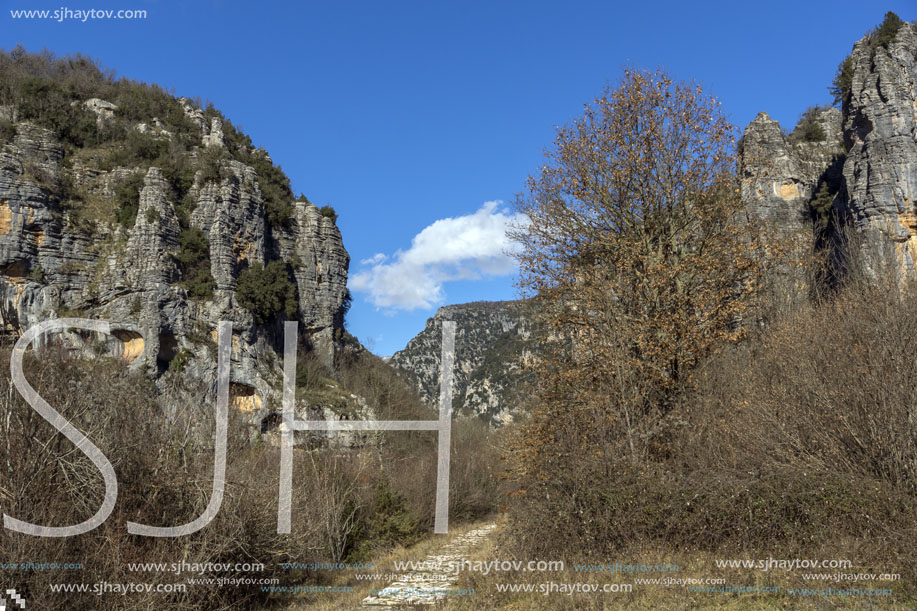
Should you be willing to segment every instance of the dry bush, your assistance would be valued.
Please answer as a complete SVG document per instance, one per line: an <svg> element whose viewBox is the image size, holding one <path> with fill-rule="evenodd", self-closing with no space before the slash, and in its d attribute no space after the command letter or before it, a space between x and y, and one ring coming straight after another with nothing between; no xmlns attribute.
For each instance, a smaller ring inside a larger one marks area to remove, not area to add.
<svg viewBox="0 0 917 611"><path fill-rule="evenodd" d="M358 493L362 474L366 468L367 457L359 453L341 456L331 455L327 452L310 452L306 461L305 480L307 490L297 488L297 494L305 494L310 501L309 511L311 518L310 522L318 524L320 530L319 539L322 543L328 558L335 562L341 562L352 546L354 530L358 527L358 522L363 503Z"/></svg>
<svg viewBox="0 0 917 611"><path fill-rule="evenodd" d="M378 419L434 419L438 417L437 412L424 404L417 391L401 377L397 373L395 369L351 339L347 339L349 343L336 373L342 385L352 392L364 398L374 410Z"/></svg>
<svg viewBox="0 0 917 611"><path fill-rule="evenodd" d="M772 326L758 340L725 352L706 365L698 392L686 400L682 417L686 423L679 468L709 489L710 499L726 494L744 496L741 506L756 506L757 511L736 512L726 531L710 531L698 540L710 546L725 541L763 546L826 546L855 540L865 560L903 574L912 588L917 576L911 559L917 548L917 427L913 417L917 391L911 382L917 375L917 283L873 267L868 273L851 273L842 289ZM729 514L724 500L699 502L696 511L711 516Z"/></svg>
<svg viewBox="0 0 917 611"><path fill-rule="evenodd" d="M76 571L2 572L3 586L16 588L34 608L94 609L103 599L94 595L54 594L48 589L52 583L185 583L189 577L277 577L281 585L323 578L309 571L286 572L277 565L283 562L335 561L368 556L386 548L411 543L433 528L436 472L436 435L429 432L388 432L374 438L379 442L352 449L323 448L294 452L292 532L283 536L276 533L280 450L264 443L251 446L247 423L232 409L228 441L226 489L220 511L210 524L196 533L176 538L153 538L127 534L127 521L160 526L185 524L203 513L212 491L214 417L212 403L199 406L174 406L169 419L156 400L157 390L144 376L127 372L123 363L102 358L87 362L56 352L52 343L38 359L28 354L24 365L27 379L45 399L91 439L112 462L120 483L115 511L103 525L83 536L41 539L0 529L3 562L83 562L86 568ZM0 377L0 510L19 519L42 525L75 525L93 514L103 500L104 486L96 467L32 409L14 390L8 374ZM475 424L457 422L453 434L452 503L453 523L492 512L497 499L492 478L493 446L486 431ZM256 584L237 586L189 585L187 592L171 594L102 595L107 609L241 609L270 603L270 597ZM384 417L433 417L401 379L381 361L370 360L346 370L341 376L380 403ZM127 563L264 563L266 570L258 573L212 572L204 575L130 571ZM2 350L0 362L9 362L9 350Z"/></svg>
<svg viewBox="0 0 917 611"><path fill-rule="evenodd" d="M313 499L306 497L295 498L293 534L280 536L276 532L279 457L273 448L249 448L238 440L248 439L236 422L231 424L225 496L218 516L198 533L176 538L156 538L128 535L126 521L162 526L183 524L201 515L209 500L213 479L212 418L195 423L205 431L203 439L191 435L188 422L166 420L154 399L157 393L148 380L125 372L122 364L102 359L89 363L46 352L41 359L26 358L25 375L41 396L86 434L112 462L119 480L118 502L106 523L86 534L63 538L40 538L0 529L0 545L6 562L83 562L83 571L3 571L4 586L16 588L33 608L97 609L103 597L107 609L190 609L249 608L254 602L267 600L259 585L228 587L189 584L186 593L164 594L107 595L51 593L50 583L185 583L189 577L277 577L284 581L290 577L277 569L276 563L326 557L326 548L316 549L319 521L307 511ZM66 525L80 522L94 513L105 495L101 477L91 462L22 400L6 375L0 377L2 423L0 438L4 456L0 477L3 512L25 521L47 525ZM127 563L183 562L192 563L265 563L266 572L244 575L228 571L203 574L129 571ZM2 352L0 360L8 363L9 351ZM193 410L176 410L190 418Z"/></svg>
<svg viewBox="0 0 917 611"><path fill-rule="evenodd" d="M516 519L515 537L538 548L554 540L587 551L604 547L611 513L604 500L617 473L671 453L670 434L661 426L693 379L695 367L723 344L740 340L746 333L741 321L752 318L759 286L768 265L781 260L768 250L758 223L748 219L735 173L734 131L715 100L694 83L674 82L664 74L625 71L619 87L608 90L569 126L561 128L542 168L530 181L517 206L531 221L513 233L520 243L521 287L536 294L532 301L547 334L536 359L534 392L529 405L530 417L510 443L510 474L517 487L510 509ZM538 526L531 533L523 532L528 521Z"/></svg>
<svg viewBox="0 0 917 611"><path fill-rule="evenodd" d="M362 455L372 454L373 459L365 463L359 478L363 485L358 493L360 509L348 552L355 558L364 559L398 545L407 545L417 542L424 534L432 531L435 512L437 457L436 432L384 432L377 448L364 448ZM450 472L449 517L452 526L488 517L497 511L501 495L497 470L500 464L498 436L481 421L460 419L453 422Z"/></svg>
<svg viewBox="0 0 917 611"><path fill-rule="evenodd" d="M378 448L373 451L377 459L367 471L366 479L375 483L383 482L394 493L403 496L405 508L416 522L418 532L429 531L433 527L437 452L437 437L435 432L393 432L378 434ZM499 461L497 436L482 421L457 418L453 421L450 478L450 521L469 521L482 518L496 511L499 500L497 469ZM374 410L378 419L405 419L434 420L438 418L438 411L424 404L416 390L390 366L366 351L358 348L351 351L341 364L338 375L342 385L365 399ZM371 499L366 506L371 507L377 502Z"/></svg>
<svg viewBox="0 0 917 611"><path fill-rule="evenodd" d="M708 464L718 464L739 470L759 469L762 454L777 468L824 471L878 479L906 492L917 493L917 428L912 417L917 391L909 382L917 372L917 279L902 277L894 264L893 253L879 250L867 261L861 244L844 237L843 284L793 312L789 312L748 342L724 351L701 368L700 388L684 402L683 417L692 423L693 442Z"/></svg>
<svg viewBox="0 0 917 611"><path fill-rule="evenodd" d="M757 342L724 354L705 369L705 383L691 412L702 446L708 446L716 462L739 469L756 468L763 452L777 466L852 474L883 480L897 487L917 493L917 431L913 418L917 389L911 382L917 375L917 287L886 285L844 290L836 298L808 309L774 327ZM713 437L724 438L713 444Z"/></svg>
<svg viewBox="0 0 917 611"><path fill-rule="evenodd" d="M766 552L772 556L851 557L858 569L902 573L901 590L913 589L917 576L912 560L917 548L917 429L913 416L917 390L911 382L917 375L917 284L873 270L849 275L845 285L763 329L741 345L730 346L704 362L696 374L697 388L683 394L677 408L657 423L668 450L638 462L624 459L620 440L608 442L605 455L577 455L574 450L557 461L567 475L543 482L538 491L552 503L523 503L526 514L516 513L506 543L522 554L533 556L562 553L607 554L649 546L686 550Z"/></svg>
<svg viewBox="0 0 917 611"><path fill-rule="evenodd" d="M491 430L487 424L478 419L460 419L453 422L450 485L450 521L462 523L482 519L494 514L503 495L499 472L501 461L500 451L505 432Z"/></svg>

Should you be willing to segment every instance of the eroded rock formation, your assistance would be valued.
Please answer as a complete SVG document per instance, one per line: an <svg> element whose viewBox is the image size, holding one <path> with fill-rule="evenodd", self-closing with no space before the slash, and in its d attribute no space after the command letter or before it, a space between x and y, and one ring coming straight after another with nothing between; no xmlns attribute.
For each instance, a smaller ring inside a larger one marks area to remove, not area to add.
<svg viewBox="0 0 917 611"><path fill-rule="evenodd" d="M349 257L333 219L323 216L313 204L303 201L289 202L291 213L284 223L271 226L266 219L265 199L256 169L228 156L219 160L219 178L204 177L198 169L183 202L178 202L160 166L103 168L92 156L71 155L65 163L64 147L51 130L17 118L13 109L4 109L4 119L11 120L16 135L0 148L0 327L13 338L40 321L66 316L110 320L114 336L91 337L69 334L67 340L74 349L108 352L156 378L171 401L180 398L210 412L216 377L216 329L219 321L233 321L232 374L234 405L255 425L267 420L280 409L279 361L282 357L282 319L259 323L240 303L236 288L240 273L251 265L282 261L290 271L299 297L295 315L304 338L324 364L331 366L342 329ZM181 225L177 214L181 204L190 210L188 224L204 233L209 250L209 269L215 286L207 296L192 296L181 277L179 259ZM184 101L185 116L200 129L200 141L189 153L192 159L207 149L224 146L222 123L216 117L207 125L201 111ZM117 187L132 177L141 178L135 221L127 228L111 216ZM134 124L131 128L165 141L173 137L153 116L147 123ZM99 98L84 103L102 121L110 121L118 107Z"/></svg>
<svg viewBox="0 0 917 611"><path fill-rule="evenodd" d="M456 345L453 394L453 408L457 413L481 418L494 425L509 423L518 408L516 394L528 378L524 369L525 360L535 348L531 323L525 314L525 303L517 301L479 302L441 307L427 322L424 330L410 340L405 349L392 356L390 363L402 371L417 387L422 398L431 406L438 406L439 396L442 320L456 321Z"/></svg>
<svg viewBox="0 0 917 611"><path fill-rule="evenodd" d="M913 274L917 251L917 218L915 214L917 195L917 24L903 24L887 46L877 45L868 37L856 42L850 57L853 71L849 96L845 101L844 140L848 152L843 168L844 194L837 202L838 208L863 236L862 245L876 264L894 254L892 264Z"/></svg>
<svg viewBox="0 0 917 611"><path fill-rule="evenodd" d="M778 124L762 112L746 128L740 151L740 175L743 196L752 212L775 234L795 236L805 251L819 237L833 249L836 262L854 257L868 271L876 272L879 267L889 266L901 273L914 273L917 256L917 114L917 24L903 24L886 44L878 40L874 32L855 43L849 59L849 90L844 92L843 111L833 108L818 110L804 119L792 134L784 136Z"/></svg>

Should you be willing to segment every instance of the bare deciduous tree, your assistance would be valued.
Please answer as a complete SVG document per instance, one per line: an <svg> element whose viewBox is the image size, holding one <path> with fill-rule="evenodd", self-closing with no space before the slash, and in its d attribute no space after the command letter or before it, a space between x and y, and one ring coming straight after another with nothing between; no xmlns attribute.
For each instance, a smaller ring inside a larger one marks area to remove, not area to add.
<svg viewBox="0 0 917 611"><path fill-rule="evenodd" d="M532 420L524 431L517 455L522 471L536 476L568 451L600 457L624 451L636 460L652 448L654 416L669 411L676 391L689 381L693 365L718 344L742 337L742 324L764 269L763 247L754 222L746 216L736 177L735 131L720 111L719 103L694 84L675 82L661 72L626 71L618 89L607 90L570 125L561 129L541 171L530 179L516 206L530 221L513 232L520 245L521 287L536 298L538 309L553 338L543 353Z"/></svg>

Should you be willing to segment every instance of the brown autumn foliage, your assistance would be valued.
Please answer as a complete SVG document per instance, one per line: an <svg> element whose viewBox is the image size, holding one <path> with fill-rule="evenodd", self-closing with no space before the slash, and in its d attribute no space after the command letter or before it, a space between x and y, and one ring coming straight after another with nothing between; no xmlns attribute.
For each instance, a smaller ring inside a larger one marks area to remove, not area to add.
<svg viewBox="0 0 917 611"><path fill-rule="evenodd" d="M857 278L776 319L741 342L731 344L704 359L695 371L695 384L679 396L676 407L656 424L672 437L668 456L650 456L640 461L624 460L609 450L605 461L568 454L569 461L558 460L552 478L538 488L539 497L523 496L512 506L513 526L505 542L517 553L531 557L582 556L593 559L662 549L669 553L714 552L721 557L775 557L846 558L853 562L851 573L896 573L900 579L871 586L893 588L896 596L913 596L917 590L917 569L912 560L917 550L917 434L912 417L917 391L911 382L917 374L917 280L904 281L896 274Z"/></svg>
<svg viewBox="0 0 917 611"><path fill-rule="evenodd" d="M370 554L398 544L407 544L432 530L436 458L436 444L431 433L387 434L348 451L332 447L294 451L292 533L276 533L280 450L263 440L252 446L248 426L231 410L225 496L216 518L202 530L179 538L153 538L127 534L126 521L163 526L183 524L202 514L209 501L213 475L213 406L178 406L170 419L156 401L157 388L141 374L128 372L124 363L104 356L89 360L75 358L51 343L37 358L27 352L25 375L41 396L90 438L112 462L119 480L118 499L111 517L93 531L78 536L59 538L32 537L0 528L2 563L83 563L79 570L0 570L4 588L15 588L35 609L234 609L271 608L272 603L290 599L264 590L258 579L277 579L280 586L328 581L328 573L284 569L281 564L370 559ZM0 511L35 524L65 525L78 523L94 513L103 499L104 485L96 467L24 401L12 385L8 369L0 378ZM492 440L482 433L483 423L456 422L451 500L452 523L476 519L493 511L496 497ZM414 393L378 358L366 356L349 362L337 375L392 417L420 414L425 409L413 400ZM103 582L187 586L187 591L94 595L51 591L51 584L98 584ZM218 568L204 573L130 570L129 563L182 563L263 563L264 571L244 572ZM188 578L255 579L238 585L188 584ZM0 346L0 362L8 366L11 351Z"/></svg>
<svg viewBox="0 0 917 611"><path fill-rule="evenodd" d="M734 130L719 110L719 103L693 84L672 82L665 74L627 71L617 89L605 91L572 125L560 129L542 172L531 179L517 206L532 222L514 233L523 247L519 256L523 289L536 296L540 313L551 337L538 368L540 382L531 419L515 449L517 476L525 489L552 475L557 462L573 456L629 455L635 461L654 448L653 417L670 411L676 391L690 381L693 366L716 345L740 338L744 331L738 323L747 312L763 269L756 226L745 217L735 176Z"/></svg>
<svg viewBox="0 0 917 611"><path fill-rule="evenodd" d="M541 173L532 179L519 205L532 221L515 236L522 242L523 287L533 292L548 334L536 368L536 386L527 420L509 445L509 475L517 489L510 497L506 549L521 556L602 558L649 549L714 551L732 556L761 553L852 558L859 570L902 574L896 592L914 592L916 575L909 559L917 548L913 478L917 468L917 435L912 421L916 289L893 270L879 270L859 259L857 244L844 244L842 258L787 259L798 246L765 239L744 216L736 188L731 131L712 102L693 86L674 84L662 74L626 73L620 87L598 99L574 125L562 129ZM839 265L839 275L825 274L825 265ZM818 283L830 276L833 287Z"/></svg>

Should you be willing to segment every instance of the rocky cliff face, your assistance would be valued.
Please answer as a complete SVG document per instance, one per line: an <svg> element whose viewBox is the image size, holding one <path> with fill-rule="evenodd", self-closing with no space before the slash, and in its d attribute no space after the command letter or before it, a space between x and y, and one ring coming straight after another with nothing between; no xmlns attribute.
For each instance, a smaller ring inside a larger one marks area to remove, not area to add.
<svg viewBox="0 0 917 611"><path fill-rule="evenodd" d="M289 268L298 298L295 316L306 341L325 365L331 365L342 329L349 258L335 223L307 201L289 202L289 219L272 225L266 221L265 198L256 169L227 155L217 158L218 175L210 176L197 169L181 202L158 166L102 168L97 158L85 151L72 150L65 162L64 146L50 129L20 119L15 108L3 107L2 113L8 133L15 133L0 149L0 327L14 338L33 324L52 318L70 316L109 320L116 337L91 337L68 333L64 339L74 349L114 355L149 373L170 399L180 396L209 413L216 380L216 329L219 321L233 321L232 402L254 424L276 422L270 415L280 409L279 363L282 358L282 319L260 322L241 303L236 289L240 273L251 265L280 261ZM180 210L190 210L186 225L203 233L207 246L213 289L205 296L193 296L180 274ZM200 129L199 140L189 146L189 163L204 154L203 150L225 147L220 119L205 123L202 111L183 101L185 116ZM119 186L133 178L140 182L139 190L131 204L137 207L136 220L127 227L92 211L116 208ZM176 138L153 116L144 123L131 122L128 127L170 145ZM116 105L93 98L85 103L102 124L114 117Z"/></svg>
<svg viewBox="0 0 917 611"><path fill-rule="evenodd" d="M870 270L883 263L912 274L917 253L917 212L914 207L917 194L917 24L903 24L887 44L878 42L874 33L855 43L848 62L851 76L842 111L834 108L818 109L807 115L790 135L784 136L778 124L762 112L746 127L740 150L740 174L743 196L753 213L778 235L794 237L801 251L810 250L817 237L830 244L838 261L850 254L864 255L859 258ZM841 241L839 233L845 226L853 231ZM855 243L856 253L842 252Z"/></svg>
<svg viewBox="0 0 917 611"><path fill-rule="evenodd" d="M792 133L785 134L778 122L762 112L746 127L739 148L739 177L742 195L751 215L761 222L767 235L779 242L779 249L789 249L790 260L799 261L813 252L831 217L830 200L837 189L844 152L841 128L842 118L840 109L815 107L808 111ZM772 294L773 299L781 299L784 307L795 308L810 295L810 281L803 266L788 264L773 270L769 278L776 290ZM815 204L818 198L829 200L826 204Z"/></svg>
<svg viewBox="0 0 917 611"><path fill-rule="evenodd" d="M779 124L762 111L745 129L740 148L740 179L743 197L754 214L765 222L769 230L788 236L812 236L812 211L810 204L826 172L843 152L842 121L841 110L834 108L814 109L805 126L802 121L792 133L785 136ZM803 133L807 127L812 128L807 134Z"/></svg>
<svg viewBox="0 0 917 611"><path fill-rule="evenodd" d="M427 322L423 331L409 341L404 350L397 352L389 362L402 371L415 384L424 400L432 406L438 406L439 396L442 320L456 321L456 347L453 395L453 408L457 414L480 417L495 426L511 422L517 407L516 398L528 378L522 366L534 348L531 324L525 314L525 303L516 301L479 302L441 307Z"/></svg>
<svg viewBox="0 0 917 611"><path fill-rule="evenodd" d="M852 77L849 95L844 104L844 141L848 152L843 168L844 191L835 205L864 237L863 244L874 260L894 254L894 265L913 274L917 253L917 215L915 211L917 196L917 24L903 24L886 47L866 37L855 44L849 60L852 65Z"/></svg>

